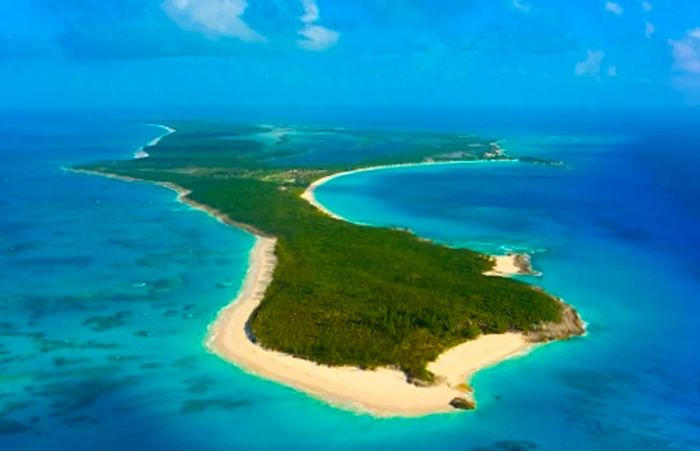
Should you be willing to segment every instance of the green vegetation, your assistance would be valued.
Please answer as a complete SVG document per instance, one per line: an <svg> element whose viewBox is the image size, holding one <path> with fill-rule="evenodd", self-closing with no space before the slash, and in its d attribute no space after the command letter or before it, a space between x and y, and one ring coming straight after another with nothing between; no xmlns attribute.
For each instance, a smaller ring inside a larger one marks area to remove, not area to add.
<svg viewBox="0 0 700 451"><path fill-rule="evenodd" d="M368 367L396 366L415 378L431 379L425 365L449 347L482 334L533 330L544 323L561 321L562 304L547 294L519 281L481 275L493 265L487 256L465 249L452 249L420 239L405 231L360 226L329 218L299 197L308 183L326 174L375 162L400 162L458 158L483 158L491 149L489 143L470 137L406 132L322 131L353 142L355 163L342 164L335 154L326 164L323 138L309 145L310 136L322 134L317 128L271 140L267 128L187 123L174 125L179 131L163 139L159 145L148 149L150 159L100 163L81 168L151 181L170 182L191 190L190 198L211 207L263 234L279 238L276 250L278 261L273 280L261 304L249 322L257 341L264 346L326 364ZM309 147L319 148L317 162L295 163L295 159L309 159Z"/></svg>

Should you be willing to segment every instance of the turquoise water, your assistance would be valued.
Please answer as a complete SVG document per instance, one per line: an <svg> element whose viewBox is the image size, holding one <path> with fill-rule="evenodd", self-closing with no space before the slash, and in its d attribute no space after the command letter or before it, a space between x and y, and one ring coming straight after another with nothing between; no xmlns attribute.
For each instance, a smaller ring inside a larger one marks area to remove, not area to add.
<svg viewBox="0 0 700 451"><path fill-rule="evenodd" d="M409 227L425 237L491 252L522 248L535 251L534 263L545 275L530 279L577 306L590 327L587 338L541 347L529 355L481 372L473 380L480 409L471 413L410 419L379 419L338 410L293 390L247 374L206 352L203 342L208 324L236 293L245 273L252 237L176 202L175 194L160 187L65 172L61 166L98 159L129 158L138 147L162 132L129 120L71 115L13 115L0 121L0 184L4 193L0 232L0 441L2 450L245 449L432 449L488 450L691 449L700 447L700 345L695 326L700 278L692 251L700 249L697 229L699 189L692 166L697 160L689 138L673 143L674 163L657 159L660 142L651 137L621 140L618 133L576 134L576 139L553 138L549 131L507 137L514 151L564 159L568 169L517 164L455 165L370 172L337 179L317 190L319 199L334 211L350 219L371 224Z"/></svg>
<svg viewBox="0 0 700 451"><path fill-rule="evenodd" d="M696 327L700 286L695 258L700 243L697 222L697 180L679 177L675 167L664 162L655 141L609 139L567 140L532 137L512 141L516 143L548 143L537 147L540 156L566 160L568 168L507 163L424 166L364 172L333 180L317 190L317 199L334 212L353 221L368 224L411 228L415 233L453 245L469 247L496 254L512 249L534 252L534 265L545 275L526 278L575 305L589 325L587 337L539 348L532 354L478 374L473 381L480 407L475 415L463 419L466 431L490 429L492 435L528 441L545 449L691 449L700 447L700 341ZM673 146L676 162L697 158L693 143L679 139Z"/></svg>

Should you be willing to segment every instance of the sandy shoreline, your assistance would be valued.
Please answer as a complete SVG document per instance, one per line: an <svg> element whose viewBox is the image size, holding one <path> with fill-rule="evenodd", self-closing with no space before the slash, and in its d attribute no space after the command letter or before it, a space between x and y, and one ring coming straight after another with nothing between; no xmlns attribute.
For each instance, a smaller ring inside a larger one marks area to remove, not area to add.
<svg viewBox="0 0 700 451"><path fill-rule="evenodd" d="M474 160L472 161L456 161L412 163L376 166L335 173L321 178L310 184L302 194L301 197L325 214L336 219L351 222L337 214L329 210L316 199L314 192L320 186L334 179L357 173L397 168L413 167L431 165L477 164L481 163L504 162L511 162L515 160ZM505 255L492 255L494 262L494 268L484 274L492 276L510 277L516 275L539 275L539 273L533 271L530 265L528 254L512 253Z"/></svg>
<svg viewBox="0 0 700 451"><path fill-rule="evenodd" d="M486 275L493 276L510 277L516 275L531 275L538 276L542 274L532 269L529 255L520 253L511 253L506 255L493 255L494 263L493 269L484 273Z"/></svg>
<svg viewBox="0 0 700 451"><path fill-rule="evenodd" d="M143 146L137 150L134 154L135 159L147 158L151 155L145 150L151 147L156 146L162 139L171 134L177 131L173 128L165 125L159 124L147 124L147 125L158 128L162 129L165 133L153 139Z"/></svg>
<svg viewBox="0 0 700 451"><path fill-rule="evenodd" d="M334 173L321 178L311 183L302 194L302 198L306 200L311 204L324 213L336 219L351 222L336 214L325 208L315 197L314 192L316 188L334 179L357 173L368 172L397 168L449 165L484 164L491 163L510 163L517 162L517 160L469 160L465 161L442 161L410 163L404 163L372 166Z"/></svg>
<svg viewBox="0 0 700 451"><path fill-rule="evenodd" d="M482 336L449 349L428 365L428 369L435 374L437 383L429 387L419 387L408 382L403 372L392 369L363 370L353 367L331 367L261 347L251 340L247 332L247 321L262 300L269 284L277 261L275 254L276 239L262 234L251 227L234 222L220 212L191 200L186 189L170 183L155 183L176 191L181 202L206 212L222 222L243 228L257 237L250 255L250 265L242 287L234 300L222 309L209 327L205 345L215 354L248 372L289 386L339 407L383 417L398 416L413 416L456 411L449 403L457 397L473 402L471 391L467 384L471 376L477 371L496 364L508 358L526 353L533 345L524 335L515 333ZM314 182L303 195L306 200L332 216L342 219L323 208L313 196L313 189L331 179L357 171L349 171L328 176ZM96 171L77 170L82 172L111 177L127 181L142 181L135 178L104 174ZM383 169L378 167L357 170L364 171ZM452 163L426 163L431 164L456 164ZM506 270L507 263L499 271Z"/></svg>
<svg viewBox="0 0 700 451"><path fill-rule="evenodd" d="M522 335L513 333L483 336L450 349L429 365L429 369L434 372L441 382L431 387L421 387L408 383L403 373L393 369L363 370L353 367L330 367L279 352L265 349L251 341L245 331L248 319L264 297L265 290L271 281L276 259L274 252L276 240L272 238L258 237L250 255L250 266L243 286L235 300L221 310L216 320L210 326L206 344L214 353L249 372L287 385L322 399L334 405L379 416L412 416L454 411L449 402L457 397L472 399L470 393L465 393L467 378L477 370L494 364L508 357L525 352L531 345Z"/></svg>
<svg viewBox="0 0 700 451"><path fill-rule="evenodd" d="M385 368L371 371L350 367L330 367L260 347L252 342L246 333L246 325L249 317L262 300L276 263L274 252L275 239L258 237L250 256L250 266L243 287L235 300L225 307L211 326L207 345L216 354L250 372L279 382L320 398L334 405L370 413L379 416L412 416L455 411L449 402L456 398L473 399L467 385L469 379L476 371L498 363L512 356L524 354L533 346L523 335L515 333L482 336L449 349L428 365L428 369L434 373L439 383L429 387L419 387L408 382L401 371ZM313 182L301 196L328 215L343 220L318 203L313 194L314 189L329 180L355 172L377 170L386 167L374 167L330 175ZM497 257L501 264L498 275L521 272L513 260L514 256ZM456 164L452 163L426 163L431 164Z"/></svg>

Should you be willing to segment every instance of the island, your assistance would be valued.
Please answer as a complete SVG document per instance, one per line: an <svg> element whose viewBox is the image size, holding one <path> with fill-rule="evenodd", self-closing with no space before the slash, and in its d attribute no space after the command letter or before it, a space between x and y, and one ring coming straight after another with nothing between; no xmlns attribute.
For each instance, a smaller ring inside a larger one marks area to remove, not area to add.
<svg viewBox="0 0 700 451"><path fill-rule="evenodd" d="M173 122L163 129L168 132L132 160L89 163L71 169L128 180L157 183L177 191L179 199L227 223L252 233L256 238L245 283L234 300L222 309L208 330L206 344L212 352L250 372L295 388L337 406L382 416L410 416L473 409L476 403L468 380L475 371L525 352L535 344L582 335L585 328L575 309L539 288L509 276L533 272L528 257L518 254L493 257L464 248L453 248L416 236L409 231L353 224L327 211L314 197L315 188L335 177L389 166L421 164L477 164L483 161L524 164L507 155L497 142L464 134L309 127L285 127L196 122Z"/></svg>

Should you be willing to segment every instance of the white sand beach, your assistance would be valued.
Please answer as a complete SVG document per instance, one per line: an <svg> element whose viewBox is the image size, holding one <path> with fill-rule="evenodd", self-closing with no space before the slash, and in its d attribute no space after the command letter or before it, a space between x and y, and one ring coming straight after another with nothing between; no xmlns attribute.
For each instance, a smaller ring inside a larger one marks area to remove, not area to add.
<svg viewBox="0 0 700 451"><path fill-rule="evenodd" d="M355 367L331 367L264 348L252 341L247 332L247 322L253 312L261 302L270 283L277 260L275 254L276 238L263 236L255 230L233 221L218 211L188 199L189 190L170 183L157 183L177 192L179 200L193 207L204 211L222 222L246 229L256 236L256 242L250 253L250 265L242 287L234 300L222 309L209 327L205 345L215 354L248 372L289 386L336 406L381 417L403 416L407 417L438 413L457 412L450 404L453 399L460 398L473 401L471 390L467 384L471 376L477 371L496 364L508 358L526 353L533 345L522 334L510 333L482 336L449 349L428 365L428 369L435 374L437 383L428 387L420 387L408 382L404 373L394 369L363 370ZM304 194L306 199L316 206L312 188L339 174L316 181ZM131 182L139 180L128 177L106 175ZM78 170L84 172L106 176L99 172Z"/></svg>
<svg viewBox="0 0 700 451"><path fill-rule="evenodd" d="M523 269L521 265L518 262L518 258L523 254L511 254L507 255L498 255L492 256L495 262L493 269L484 273L486 275L507 277L520 274L531 274L531 272Z"/></svg>
<svg viewBox="0 0 700 451"><path fill-rule="evenodd" d="M237 298L221 311L216 320L210 327L207 346L220 357L235 364L248 372L282 383L317 397L336 406L370 413L379 416L415 416L435 413L455 411L449 404L454 397L471 398L464 385L475 371L499 362L507 358L524 352L531 346L522 335L511 333L496 335L486 335L452 348L444 353L427 367L438 377L439 383L429 387L419 387L407 382L406 377L401 371L389 369L367 370L351 367L330 367L282 353L265 349L251 341L246 332L246 324L251 314L260 303L271 280L276 261L274 250L276 239L259 237L250 255L250 267L243 286Z"/></svg>
<svg viewBox="0 0 700 451"><path fill-rule="evenodd" d="M151 147L156 146L162 139L171 134L177 131L173 128L165 125L159 124L147 124L147 125L158 128L164 131L164 133L157 137L153 139L145 145L138 149L134 154L135 159L147 158L151 155L145 150Z"/></svg>
<svg viewBox="0 0 700 451"><path fill-rule="evenodd" d="M263 348L252 341L246 333L247 320L264 297L265 289L269 285L276 262L274 251L276 239L258 236L255 246L251 252L249 270L242 288L236 299L223 309L210 328L207 346L219 356L249 372L290 386L337 406L370 413L379 416L416 416L434 413L457 411L449 404L456 397L474 400L466 384L473 373L510 357L526 353L532 345L523 335L514 333L482 336L449 349L428 365L428 369L435 374L438 383L429 387L420 387L408 382L404 373L393 369L363 370L353 367L331 367ZM303 194L304 198L325 213L337 219L341 219L317 202L313 194L315 188L330 180L356 171L329 175L314 182ZM497 259L499 276L520 271L510 257ZM377 170L381 168L366 168L357 171Z"/></svg>
<svg viewBox="0 0 700 451"><path fill-rule="evenodd" d="M486 164L501 163L513 163L517 160L471 160L463 161L429 161L414 163L404 163L384 165L372 166L334 173L319 179L310 184L304 192L301 197L306 200L321 211L336 219L343 220L347 220L330 211L317 201L314 194L315 189L331 180L353 174L367 172L397 168L432 166L453 165Z"/></svg>
<svg viewBox="0 0 700 451"><path fill-rule="evenodd" d="M450 162L435 162L413 163L376 166L336 173L320 178L309 185L306 190L302 193L301 197L325 214L336 219L346 221L348 220L329 210L316 199L315 194L315 190L320 186L334 179L352 174L393 168L432 165L473 164L484 163L483 159L474 161ZM531 268L523 267L523 260L529 267L529 258L524 254L511 253L507 255L493 255L494 262L494 267L484 275L508 277L516 275L529 274L538 274L532 272Z"/></svg>

